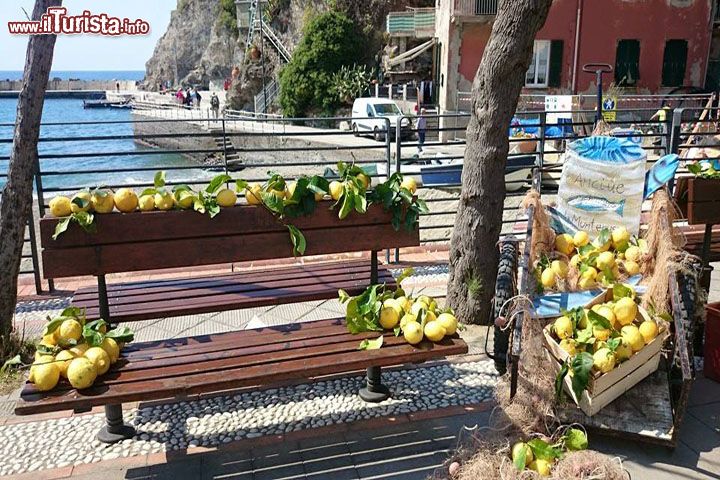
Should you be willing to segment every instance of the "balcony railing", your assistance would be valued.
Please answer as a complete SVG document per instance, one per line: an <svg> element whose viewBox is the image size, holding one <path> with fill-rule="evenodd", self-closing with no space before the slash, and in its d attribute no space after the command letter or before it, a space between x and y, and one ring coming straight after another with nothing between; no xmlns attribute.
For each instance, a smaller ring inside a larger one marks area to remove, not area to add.
<svg viewBox="0 0 720 480"><path fill-rule="evenodd" d="M497 12L498 0L456 0L455 7L455 15L465 15L469 16L476 15L496 15Z"/></svg>
<svg viewBox="0 0 720 480"><path fill-rule="evenodd" d="M420 37L431 37L434 35L435 23L435 8L413 8L403 12L392 12L387 15L387 32L392 35L402 35Z"/></svg>

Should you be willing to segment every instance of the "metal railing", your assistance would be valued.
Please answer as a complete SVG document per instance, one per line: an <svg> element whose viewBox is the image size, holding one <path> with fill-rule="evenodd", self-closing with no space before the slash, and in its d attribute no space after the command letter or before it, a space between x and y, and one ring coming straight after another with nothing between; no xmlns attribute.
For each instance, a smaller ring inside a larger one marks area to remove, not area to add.
<svg viewBox="0 0 720 480"><path fill-rule="evenodd" d="M496 15L497 13L498 0L455 0L455 9L454 11L455 15L466 15L470 16L475 15Z"/></svg>
<svg viewBox="0 0 720 480"><path fill-rule="evenodd" d="M435 8L408 8L406 11L389 13L386 20L386 30L388 34L402 36L429 37L434 36L435 28Z"/></svg>
<svg viewBox="0 0 720 480"><path fill-rule="evenodd" d="M465 141L462 137L469 114L448 114L428 116L423 152L419 152L417 118L408 116L400 120L401 129L394 128L389 119L313 118L288 118L229 110L219 119L207 118L208 111L169 105L164 108L140 109L132 120L96 122L60 122L43 124L40 140L35 190L36 201L23 255L22 275L33 275L38 293L42 288L36 231L38 219L45 214L48 201L55 195L94 186L144 188L152 186L155 170L166 170L169 185L184 184L200 188L221 171L251 181L265 181L269 170L277 171L290 179L302 174L326 174L331 177L338 161L354 162L366 169L375 182L384 180L391 173L397 171L418 177L420 187L417 193L432 209L419 220L422 244L447 245L451 236L460 192L462 164L465 154ZM524 235L524 231L513 231L518 221L524 220L517 208L532 178L538 179L536 186L545 195L554 195L562 169L562 156L567 141L589 135L593 125L591 110L572 112L572 121L565 123L553 119L557 112L517 112L516 116L524 129L535 134L531 149L527 149L528 139L511 138L506 175L507 196L503 217L502 234ZM664 123L649 119L656 109L638 109L632 113L638 120L610 122L613 127L622 128L616 135L634 138L648 153L650 163L668 151L692 153L693 148L713 146L717 119L700 118L700 108L677 109ZM363 120L381 121L382 127L376 141L370 131L352 132L352 125ZM126 134L105 133L122 124ZM0 145L13 143L10 135L0 139ZM0 155L0 169L4 168L9 157ZM81 132L71 135L65 133L70 126ZM0 185L7 177L6 171L0 170Z"/></svg>

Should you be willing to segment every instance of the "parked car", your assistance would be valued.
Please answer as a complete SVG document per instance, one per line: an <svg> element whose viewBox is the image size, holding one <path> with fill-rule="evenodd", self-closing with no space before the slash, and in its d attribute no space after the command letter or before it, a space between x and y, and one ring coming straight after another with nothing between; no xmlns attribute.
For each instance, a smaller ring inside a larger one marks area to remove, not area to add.
<svg viewBox="0 0 720 480"><path fill-rule="evenodd" d="M351 125L352 130L357 137L365 132L371 133L373 137L376 141L384 141L386 132L387 125L385 119L389 119L391 140L396 138L396 130L398 121L400 121L401 135L402 140L411 139L413 136L411 119L407 118L400 120L403 115L402 111L393 100L373 97L355 98L353 105Z"/></svg>

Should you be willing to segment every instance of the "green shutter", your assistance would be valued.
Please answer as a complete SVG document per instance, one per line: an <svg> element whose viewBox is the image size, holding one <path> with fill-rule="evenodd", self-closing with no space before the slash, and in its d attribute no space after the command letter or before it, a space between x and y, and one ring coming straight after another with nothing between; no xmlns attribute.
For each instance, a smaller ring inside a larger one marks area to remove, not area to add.
<svg viewBox="0 0 720 480"><path fill-rule="evenodd" d="M615 83L618 85L636 85L639 76L640 40L619 40L617 46L616 53L615 76Z"/></svg>
<svg viewBox="0 0 720 480"><path fill-rule="evenodd" d="M551 40L550 52L548 86L551 87L561 87L561 77L563 62L563 40Z"/></svg>
<svg viewBox="0 0 720 480"><path fill-rule="evenodd" d="M662 81L662 85L668 87L673 87L682 86L684 82L687 59L688 45L686 40L675 39L666 41L663 60Z"/></svg>

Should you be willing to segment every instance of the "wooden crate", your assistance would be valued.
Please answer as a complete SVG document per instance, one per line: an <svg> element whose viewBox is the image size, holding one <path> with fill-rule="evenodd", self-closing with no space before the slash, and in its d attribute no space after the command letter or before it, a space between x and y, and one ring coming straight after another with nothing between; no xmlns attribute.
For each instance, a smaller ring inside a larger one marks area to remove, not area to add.
<svg viewBox="0 0 720 480"><path fill-rule="evenodd" d="M675 198L683 213L686 217L690 225L705 224L716 224L720 223L720 179L712 179L693 177L679 178L675 194Z"/></svg>
<svg viewBox="0 0 720 480"><path fill-rule="evenodd" d="M570 375L566 376L564 380L564 390L582 410L586 415L591 416L595 414L638 383L658 369L662 347L669 334L665 328L655 339L634 355L611 371L604 374L593 371L587 388L579 400L572 390ZM562 365L569 357L568 353L561 349L557 341L551 335L552 322L544 328L543 333L548 359L556 374ZM608 290L587 304L588 308L596 304L605 302L612 298L612 291ZM650 320L648 313L639 306L638 311L638 321Z"/></svg>

